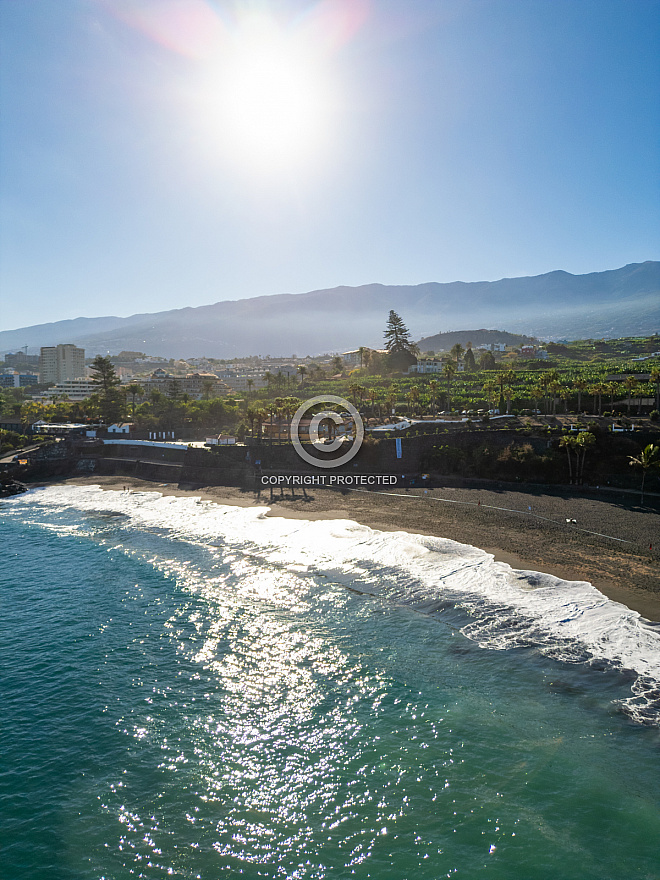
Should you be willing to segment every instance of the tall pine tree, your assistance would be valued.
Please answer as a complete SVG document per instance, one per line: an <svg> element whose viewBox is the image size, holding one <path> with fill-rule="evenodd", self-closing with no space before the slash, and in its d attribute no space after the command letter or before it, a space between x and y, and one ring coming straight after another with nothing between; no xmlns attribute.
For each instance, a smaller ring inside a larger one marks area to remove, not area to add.
<svg viewBox="0 0 660 880"><path fill-rule="evenodd" d="M91 367L92 373L91 379L99 386L98 399L100 414L106 425L118 421L124 417L126 409L126 398L120 389L120 379L117 375L110 358L98 355L94 360Z"/></svg>
<svg viewBox="0 0 660 880"><path fill-rule="evenodd" d="M384 335L390 369L404 372L412 365L416 363L416 357L419 351L415 343L411 340L409 331L401 318L395 311L391 310L388 318L387 325Z"/></svg>

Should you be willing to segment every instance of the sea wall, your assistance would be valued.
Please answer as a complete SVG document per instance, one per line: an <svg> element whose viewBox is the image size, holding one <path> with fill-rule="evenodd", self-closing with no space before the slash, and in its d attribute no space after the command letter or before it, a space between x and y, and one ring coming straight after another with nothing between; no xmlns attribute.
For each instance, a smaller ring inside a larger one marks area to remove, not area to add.
<svg viewBox="0 0 660 880"><path fill-rule="evenodd" d="M256 488L262 474L319 474L319 470L303 460L291 444L265 442L209 448L178 446L167 447L134 443L63 442L46 445L29 454L29 466L9 469L17 479L40 480L72 474L126 475L159 482ZM569 481L566 451L559 447L559 433L535 435L516 429L479 430L461 428L433 433L407 433L377 440L368 437L356 455L349 463L333 470L335 474L387 474L408 479L425 472L437 479L461 478L561 484ZM657 441L657 434L636 433L621 435L604 432L596 434L594 445L587 450L583 475L583 482L635 489L639 488L640 474L629 466L630 456L637 455L646 444ZM660 491L660 477L648 473L646 486L648 491Z"/></svg>

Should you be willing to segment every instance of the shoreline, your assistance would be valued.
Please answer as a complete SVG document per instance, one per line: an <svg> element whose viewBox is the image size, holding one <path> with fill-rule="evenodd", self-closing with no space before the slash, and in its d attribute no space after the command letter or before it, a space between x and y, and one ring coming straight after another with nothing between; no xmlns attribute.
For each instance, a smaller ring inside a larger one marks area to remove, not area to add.
<svg viewBox="0 0 660 880"><path fill-rule="evenodd" d="M148 491L179 497L199 496L216 503L239 507L269 507L269 516L305 519L348 519L381 531L399 531L446 538L482 549L515 569L545 572L569 581L588 581L611 600L625 605L650 621L660 621L660 562L648 549L655 536L660 551L660 517L656 511L628 509L620 504L595 499L563 497L561 493L549 495L539 491L503 491L494 489L448 488L391 493L313 488L306 499L300 495L271 498L268 489L260 496L250 491L225 486L180 486L120 476L89 476L64 479L62 485L99 485L102 489Z"/></svg>

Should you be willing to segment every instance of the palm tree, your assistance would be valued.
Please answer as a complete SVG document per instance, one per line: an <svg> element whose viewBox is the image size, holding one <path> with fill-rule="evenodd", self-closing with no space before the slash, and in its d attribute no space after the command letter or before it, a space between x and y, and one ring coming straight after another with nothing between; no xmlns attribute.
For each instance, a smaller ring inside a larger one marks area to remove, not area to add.
<svg viewBox="0 0 660 880"><path fill-rule="evenodd" d="M577 445L579 454L578 457L579 473L576 473L576 479L579 475L579 482L582 483L584 467L587 450L595 444L596 440L595 434L586 431L579 434L577 438Z"/></svg>
<svg viewBox="0 0 660 880"><path fill-rule="evenodd" d="M541 380L544 390L544 413L548 416L549 402L549 396L548 391L553 389L552 388L553 383L558 383L558 374L556 370L551 370L543 374ZM553 411L556 407L556 403L553 400Z"/></svg>
<svg viewBox="0 0 660 880"><path fill-rule="evenodd" d="M655 385L655 409L660 411L660 368L655 367L650 370L650 382Z"/></svg>
<svg viewBox="0 0 660 880"><path fill-rule="evenodd" d="M433 379L428 384L430 398L434 411L437 405L437 399L439 384L437 380Z"/></svg>
<svg viewBox="0 0 660 880"><path fill-rule="evenodd" d="M506 398L506 413L510 414L512 393L517 376L513 370L507 370L501 375L504 383L501 387L502 391Z"/></svg>
<svg viewBox="0 0 660 880"><path fill-rule="evenodd" d="M559 443L560 447L566 449L569 469L569 482L577 484L582 481L585 460L588 449L595 444L596 440L595 436L590 432L584 431L576 436L572 436L568 434L561 436ZM572 451L575 455L575 470L572 469Z"/></svg>
<svg viewBox="0 0 660 880"><path fill-rule="evenodd" d="M325 375L324 371L318 363L312 363L309 370L310 374L310 378L313 382L316 381L320 381Z"/></svg>
<svg viewBox="0 0 660 880"><path fill-rule="evenodd" d="M455 359L457 368L464 353L464 348L460 343L456 343L451 349L450 354Z"/></svg>
<svg viewBox="0 0 660 880"><path fill-rule="evenodd" d="M375 416L375 410L376 404L378 401L378 416L380 419L380 400L378 392L374 389L369 389L368 396L371 404L372 412L372 416Z"/></svg>
<svg viewBox="0 0 660 880"><path fill-rule="evenodd" d="M578 399L577 408L577 412L580 413L581 411L581 403L582 393L588 388L588 383L583 378L579 378L574 384L577 391Z"/></svg>
<svg viewBox="0 0 660 880"><path fill-rule="evenodd" d="M629 456L629 464L632 466L639 466L642 470L641 495L641 503L643 506L644 500L644 486L647 471L653 468L657 468L660 464L660 447L653 444L648 444L640 453L638 456Z"/></svg>
<svg viewBox="0 0 660 880"><path fill-rule="evenodd" d="M246 381L248 392L248 398L250 394L254 385L254 381L252 378L248 378Z"/></svg>
<svg viewBox="0 0 660 880"><path fill-rule="evenodd" d="M499 401L499 388L496 382L492 379L491 379L484 384L483 387L484 394L489 404L493 406Z"/></svg>
<svg viewBox="0 0 660 880"><path fill-rule="evenodd" d="M259 408L255 410L254 417L257 427L257 438L259 442L262 438L263 430L263 424L268 416L267 410L263 408Z"/></svg>
<svg viewBox="0 0 660 880"><path fill-rule="evenodd" d="M354 405L357 407L358 405L358 398L360 395L361 386L357 383L353 383L349 385L349 390L352 396Z"/></svg>
<svg viewBox="0 0 660 880"><path fill-rule="evenodd" d="M395 412L397 397L396 392L393 390L391 388L386 397L386 401L388 416L395 414Z"/></svg>
<svg viewBox="0 0 660 880"><path fill-rule="evenodd" d="M36 401L30 401L23 404L21 408L21 421L23 433L26 434L29 425L40 419L44 419L46 412L46 408L43 403Z"/></svg>
<svg viewBox="0 0 660 880"><path fill-rule="evenodd" d="M632 400L632 393L635 387L636 387L637 381L635 376L630 375L626 377L625 381L625 385L628 393L627 405L628 409L628 416L630 416L630 412Z"/></svg>
<svg viewBox="0 0 660 880"><path fill-rule="evenodd" d="M131 412L133 416L135 412L136 397L144 394L144 389L137 383L132 383L126 387L126 392L131 395L132 400L131 405Z"/></svg>
<svg viewBox="0 0 660 880"><path fill-rule="evenodd" d="M646 395L650 396L653 392L653 391L650 385L646 385L640 382L637 389L638 395L638 416L641 416L644 396Z"/></svg>
<svg viewBox="0 0 660 880"><path fill-rule="evenodd" d="M561 437L559 441L559 446L565 449L567 454L569 477L569 484L573 484L572 461L571 451L575 450L577 438L570 435L569 433Z"/></svg>
<svg viewBox="0 0 660 880"><path fill-rule="evenodd" d="M447 409L450 410L451 408L451 383L456 371L456 369L452 363L446 363L443 369L443 374L447 381Z"/></svg>
<svg viewBox="0 0 660 880"><path fill-rule="evenodd" d="M609 394L610 400L610 410L613 410L614 398L619 390L619 386L617 382L610 382L608 383L604 383L605 393Z"/></svg>
<svg viewBox="0 0 660 880"><path fill-rule="evenodd" d="M604 382L599 382L596 386L597 390L598 402L598 414L601 418L603 410L602 403L602 395L608 393L608 384Z"/></svg>
<svg viewBox="0 0 660 880"><path fill-rule="evenodd" d="M245 415L250 425L250 432L251 436L254 436L254 425L256 418L258 410L251 407L247 407Z"/></svg>
<svg viewBox="0 0 660 880"><path fill-rule="evenodd" d="M408 398L411 405L411 409L413 413L414 413L420 398L420 389L416 384L410 387L408 394Z"/></svg>
<svg viewBox="0 0 660 880"><path fill-rule="evenodd" d="M291 419L299 407L301 403L300 399L296 397L290 396L284 399L284 403L282 409L287 418Z"/></svg>
<svg viewBox="0 0 660 880"><path fill-rule="evenodd" d="M557 398L561 390L561 384L558 379L554 379L549 382L548 388L552 394L552 415L555 416L556 414Z"/></svg>
<svg viewBox="0 0 660 880"><path fill-rule="evenodd" d="M539 402L544 396L544 389L540 383L536 383L530 390L530 394L532 399L534 403L534 410L539 410L539 405L538 407Z"/></svg>

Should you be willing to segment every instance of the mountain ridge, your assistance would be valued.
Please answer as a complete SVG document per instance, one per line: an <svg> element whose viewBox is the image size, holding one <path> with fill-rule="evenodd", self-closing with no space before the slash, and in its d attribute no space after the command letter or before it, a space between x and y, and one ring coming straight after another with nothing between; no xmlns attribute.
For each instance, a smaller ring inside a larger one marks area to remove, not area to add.
<svg viewBox="0 0 660 880"><path fill-rule="evenodd" d="M415 339L463 328L466 321L483 326L507 326L509 331L540 338L600 337L647 334L660 330L660 261L646 261L611 270L575 276L561 269L535 276L473 282L427 282L417 285L389 285L374 283L353 287L345 285L298 294L280 294L225 301L194 307L188 306L155 313L140 313L127 317L76 318L0 332L0 351L70 342L84 347L89 354L136 350L169 357L213 356L226 358L252 354L292 355L347 350L363 345L381 348L384 325L390 308L400 313Z"/></svg>

